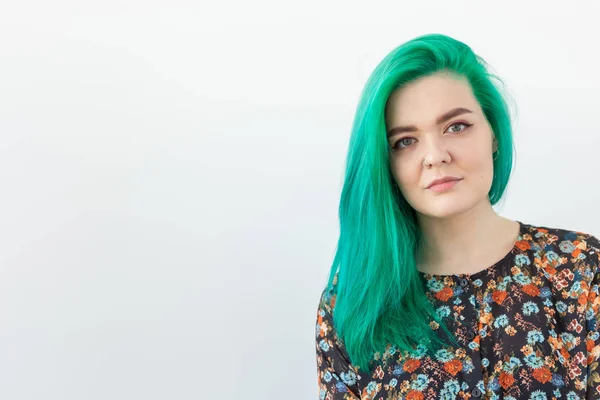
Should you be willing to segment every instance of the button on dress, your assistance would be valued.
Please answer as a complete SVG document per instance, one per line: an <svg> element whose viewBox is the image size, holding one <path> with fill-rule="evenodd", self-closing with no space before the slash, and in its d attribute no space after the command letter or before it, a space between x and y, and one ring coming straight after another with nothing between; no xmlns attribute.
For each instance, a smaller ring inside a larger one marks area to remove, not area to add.
<svg viewBox="0 0 600 400"><path fill-rule="evenodd" d="M375 353L372 361L373 371L369 373L352 364L343 342L336 333L332 318L336 292L336 281L322 292L317 314L316 345L319 399L400 399L417 400L440 399L501 399L505 400L600 399L600 298L599 239L589 234L565 229L536 226L520 222L520 235L512 250L495 264L474 274L435 275L419 271L428 298L461 345L445 347L433 354L427 354L421 345L416 347L416 353L408 354L389 344L385 351ZM431 321L432 329L441 333L436 323Z"/></svg>

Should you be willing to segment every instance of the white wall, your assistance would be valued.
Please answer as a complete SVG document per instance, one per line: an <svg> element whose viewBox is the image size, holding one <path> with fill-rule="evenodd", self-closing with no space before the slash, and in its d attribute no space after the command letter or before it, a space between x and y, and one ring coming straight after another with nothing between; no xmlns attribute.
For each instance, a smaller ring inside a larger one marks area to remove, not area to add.
<svg viewBox="0 0 600 400"><path fill-rule="evenodd" d="M598 2L553 5L548 2L370 2L221 2L108 0L100 2L4 0L0 10L0 399L37 399L309 399L317 397L314 340L317 301L333 257L338 232L337 209L351 123L360 91L374 66L395 46L422 33L441 32L463 40L490 62L508 84L520 110L515 125L517 165L502 215L531 223L600 233L600 112Z"/></svg>

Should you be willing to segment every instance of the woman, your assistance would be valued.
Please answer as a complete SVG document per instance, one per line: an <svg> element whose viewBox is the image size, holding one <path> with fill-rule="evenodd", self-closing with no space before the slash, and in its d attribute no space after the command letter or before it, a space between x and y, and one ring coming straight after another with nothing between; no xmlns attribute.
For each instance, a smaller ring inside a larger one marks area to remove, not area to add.
<svg viewBox="0 0 600 400"><path fill-rule="evenodd" d="M321 399L431 399L478 398L501 399L600 399L600 334L597 321L600 308L600 275L598 256L600 240L587 233L533 225L501 217L492 208L505 193L513 162L513 144L509 111L498 84L501 80L489 72L486 63L465 44L442 34L420 35L390 52L375 69L364 88L355 116L339 210L340 236L331 272L318 309L316 335L319 392Z"/></svg>

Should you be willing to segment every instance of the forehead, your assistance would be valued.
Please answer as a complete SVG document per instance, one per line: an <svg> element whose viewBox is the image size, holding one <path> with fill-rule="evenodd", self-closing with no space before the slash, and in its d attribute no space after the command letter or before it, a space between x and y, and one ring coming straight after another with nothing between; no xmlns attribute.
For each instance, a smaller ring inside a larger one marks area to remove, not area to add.
<svg viewBox="0 0 600 400"><path fill-rule="evenodd" d="M438 116L451 109L460 106L468 108L479 113L479 105L466 78L446 73L439 73L431 76L421 78L405 85L391 93L386 105L386 120L394 124L409 124L432 123Z"/></svg>

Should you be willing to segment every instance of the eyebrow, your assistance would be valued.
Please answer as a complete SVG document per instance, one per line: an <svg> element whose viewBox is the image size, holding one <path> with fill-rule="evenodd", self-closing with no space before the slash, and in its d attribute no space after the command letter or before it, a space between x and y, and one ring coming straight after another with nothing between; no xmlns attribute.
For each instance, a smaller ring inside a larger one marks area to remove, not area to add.
<svg viewBox="0 0 600 400"><path fill-rule="evenodd" d="M467 113L472 113L472 111L468 109L461 107L457 107L447 112L440 116L436 120L436 124L439 125L454 117ZM388 138L394 135L405 132L413 132L418 130L413 124L408 126L404 126L396 127L392 129L387 132L387 136Z"/></svg>

